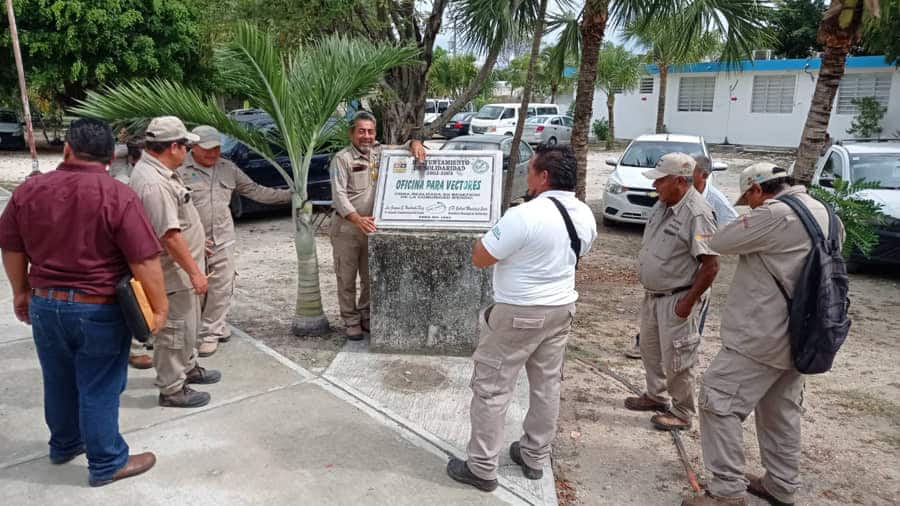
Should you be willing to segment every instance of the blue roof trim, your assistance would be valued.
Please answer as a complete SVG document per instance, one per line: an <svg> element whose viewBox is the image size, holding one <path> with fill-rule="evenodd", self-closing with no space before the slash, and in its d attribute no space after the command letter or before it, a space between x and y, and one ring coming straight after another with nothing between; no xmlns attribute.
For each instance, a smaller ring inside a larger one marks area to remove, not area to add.
<svg viewBox="0 0 900 506"><path fill-rule="evenodd" d="M809 58L804 59L758 60L744 60L730 70L745 71L800 71L809 70L814 71L819 69L821 65L821 58ZM849 56L846 61L846 68L888 68L897 66L888 63L883 55L874 56ZM718 62L701 62L678 66L673 66L671 73L688 73L725 72L729 70L726 64ZM650 74L658 74L658 67L654 64L645 65L645 71Z"/></svg>

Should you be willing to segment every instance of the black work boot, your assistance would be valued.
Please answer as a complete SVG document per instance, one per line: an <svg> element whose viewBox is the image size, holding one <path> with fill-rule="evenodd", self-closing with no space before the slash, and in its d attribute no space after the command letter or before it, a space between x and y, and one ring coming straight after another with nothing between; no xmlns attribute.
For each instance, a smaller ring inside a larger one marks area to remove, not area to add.
<svg viewBox="0 0 900 506"><path fill-rule="evenodd" d="M512 460L521 467L523 474L527 479L534 480L542 479L543 473L542 469L535 469L526 465L521 455L521 450L519 442L513 442L510 447L509 454Z"/></svg>
<svg viewBox="0 0 900 506"><path fill-rule="evenodd" d="M159 394L159 406L166 407L194 408L204 406L210 402L211 397L209 393L205 392L201 392L193 390L186 383L182 389L172 394L167 395Z"/></svg>
<svg viewBox="0 0 900 506"><path fill-rule="evenodd" d="M498 480L488 480L482 479L473 474L469 469L466 461L451 457L447 466L447 472L450 477L458 482L470 485L480 490L487 492L491 492L497 488L498 484Z"/></svg>
<svg viewBox="0 0 900 506"><path fill-rule="evenodd" d="M221 379L221 373L216 370L209 370L197 365L187 373L186 383L191 384L213 384L219 382Z"/></svg>

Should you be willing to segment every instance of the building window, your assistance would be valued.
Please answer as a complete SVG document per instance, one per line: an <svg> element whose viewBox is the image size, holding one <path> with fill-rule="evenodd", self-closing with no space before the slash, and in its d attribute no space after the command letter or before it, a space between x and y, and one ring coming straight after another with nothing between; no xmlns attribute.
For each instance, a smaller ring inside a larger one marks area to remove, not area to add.
<svg viewBox="0 0 900 506"><path fill-rule="evenodd" d="M640 94L652 94L654 91L654 78L650 77L645 78L641 78L640 82L639 91Z"/></svg>
<svg viewBox="0 0 900 506"><path fill-rule="evenodd" d="M844 75L840 83L837 102L837 114L856 114L857 108L851 103L855 98L874 97L884 107L888 106L891 83L891 73L880 73L878 74L852 74Z"/></svg>
<svg viewBox="0 0 900 506"><path fill-rule="evenodd" d="M796 80L796 75L775 75L773 76L754 76L752 94L751 113L792 113L793 109Z"/></svg>
<svg viewBox="0 0 900 506"><path fill-rule="evenodd" d="M713 112L713 107L716 77L681 77L680 81L678 101L678 111L687 112Z"/></svg>

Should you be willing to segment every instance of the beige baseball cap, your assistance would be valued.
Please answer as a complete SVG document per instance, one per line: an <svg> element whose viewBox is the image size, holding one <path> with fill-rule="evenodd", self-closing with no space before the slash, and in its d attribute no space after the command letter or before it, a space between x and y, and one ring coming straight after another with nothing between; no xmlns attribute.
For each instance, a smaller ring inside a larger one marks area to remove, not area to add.
<svg viewBox="0 0 900 506"><path fill-rule="evenodd" d="M202 125L193 129L192 133L198 136L199 140L194 143L204 149L213 149L221 146L221 133L213 127L206 125Z"/></svg>
<svg viewBox="0 0 900 506"><path fill-rule="evenodd" d="M146 130L145 137L146 141L153 142L177 141L183 139L193 143L198 141L199 137L192 133L188 132L182 121L178 118L174 116L157 117L152 119Z"/></svg>
<svg viewBox="0 0 900 506"><path fill-rule="evenodd" d="M659 179L670 175L690 177L693 173L696 162L694 158L687 154L679 152L674 152L663 155L657 162L656 167L657 168L642 172L643 176L651 180Z"/></svg>
<svg viewBox="0 0 900 506"><path fill-rule="evenodd" d="M741 196L734 205L746 205L746 192L751 188L754 183L758 184L776 179L787 177L789 175L786 170L770 162L759 162L744 169L739 177L739 181Z"/></svg>

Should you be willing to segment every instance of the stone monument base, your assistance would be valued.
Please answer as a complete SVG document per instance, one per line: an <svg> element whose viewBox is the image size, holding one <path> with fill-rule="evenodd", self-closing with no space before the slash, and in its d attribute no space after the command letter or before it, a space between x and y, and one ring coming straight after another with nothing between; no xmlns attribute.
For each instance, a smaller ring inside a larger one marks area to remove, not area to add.
<svg viewBox="0 0 900 506"><path fill-rule="evenodd" d="M385 352L463 354L471 352L477 343L479 331L478 313L492 301L491 269L476 269L471 262L472 244L482 233L450 231L379 231L369 236L369 262L371 305L371 328L370 350Z"/></svg>

